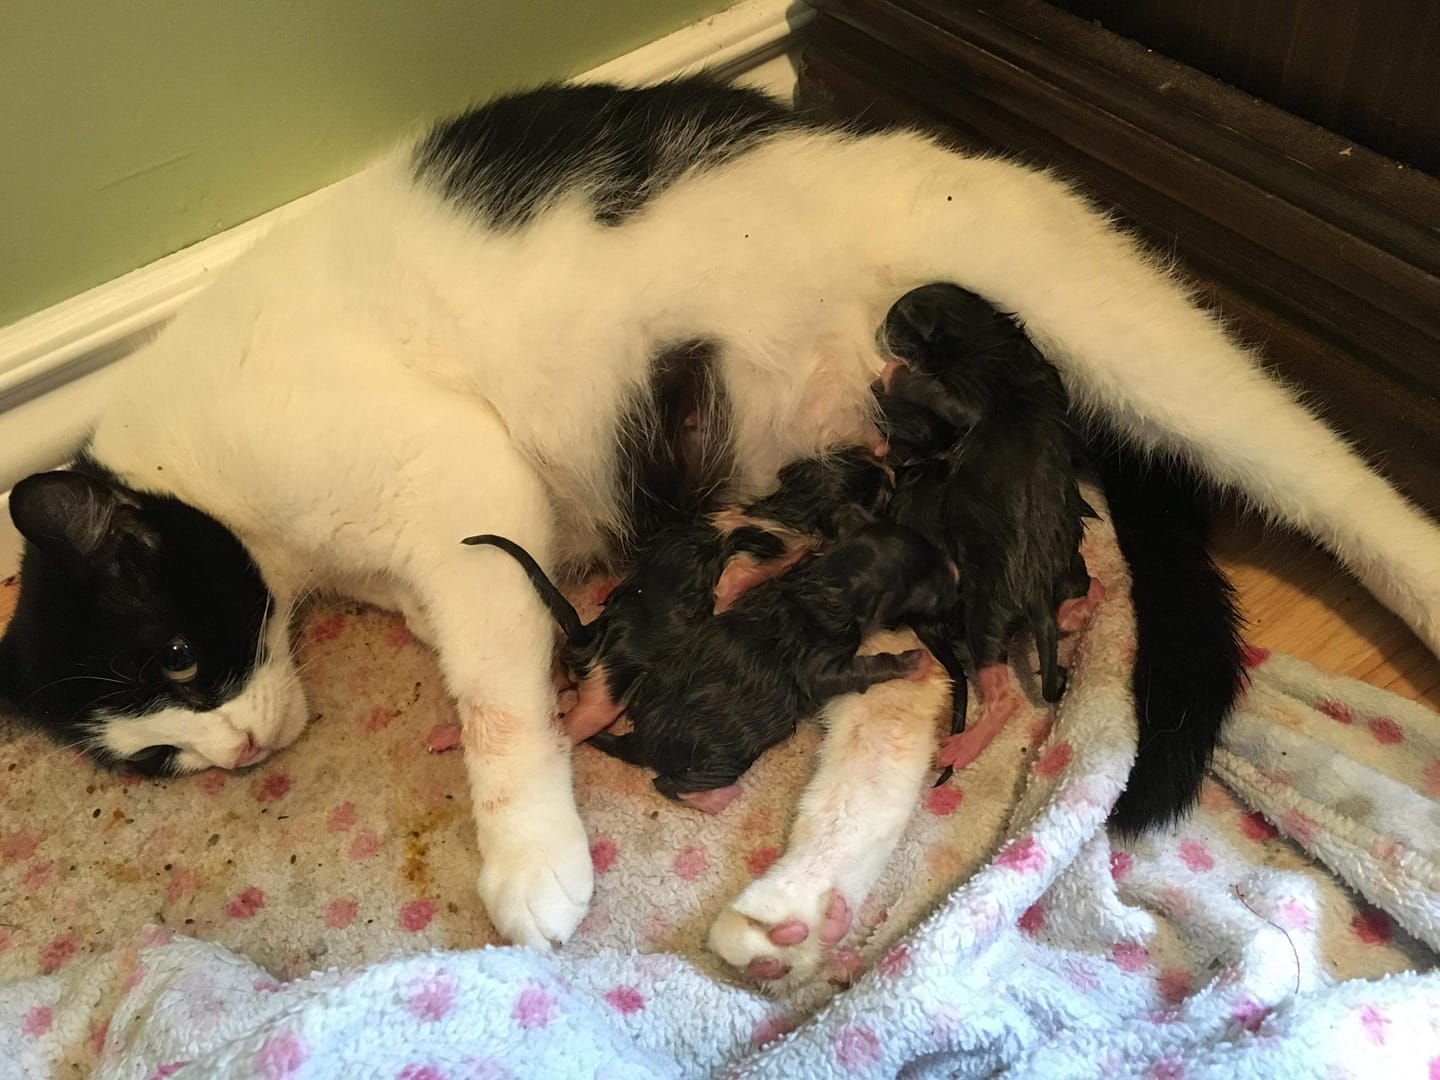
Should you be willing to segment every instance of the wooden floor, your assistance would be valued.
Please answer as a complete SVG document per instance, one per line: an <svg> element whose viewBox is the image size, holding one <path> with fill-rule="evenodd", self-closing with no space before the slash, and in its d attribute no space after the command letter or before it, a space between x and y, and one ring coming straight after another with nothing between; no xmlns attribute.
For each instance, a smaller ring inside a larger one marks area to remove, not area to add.
<svg viewBox="0 0 1440 1080"><path fill-rule="evenodd" d="M1400 620L1388 612L1326 554L1296 535L1262 527L1257 520L1228 511L1222 513L1211 545L1220 563L1233 577L1249 622L1245 636L1249 643L1296 655L1328 670L1358 678L1440 710L1440 659L1436 658Z"/></svg>
<svg viewBox="0 0 1440 1080"><path fill-rule="evenodd" d="M1440 710L1440 661L1402 624L1318 548L1291 534L1262 528L1254 519L1241 520L1233 511L1223 511L1212 544L1219 560L1235 581L1248 619L1247 642L1298 656L1329 670L1368 681ZM0 627L8 617L15 598L14 586L0 587Z"/></svg>

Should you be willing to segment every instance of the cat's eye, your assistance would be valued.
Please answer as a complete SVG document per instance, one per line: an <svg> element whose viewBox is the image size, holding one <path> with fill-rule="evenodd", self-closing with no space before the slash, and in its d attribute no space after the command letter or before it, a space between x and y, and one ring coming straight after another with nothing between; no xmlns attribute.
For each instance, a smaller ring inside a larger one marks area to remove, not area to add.
<svg viewBox="0 0 1440 1080"><path fill-rule="evenodd" d="M133 766L140 766L153 764L179 751L176 747L168 745L157 745L146 748L131 755L126 759L127 763Z"/></svg>
<svg viewBox="0 0 1440 1080"><path fill-rule="evenodd" d="M177 683L189 683L198 675L198 663L190 644L182 637L175 637L161 650L160 661L163 673L168 680Z"/></svg>

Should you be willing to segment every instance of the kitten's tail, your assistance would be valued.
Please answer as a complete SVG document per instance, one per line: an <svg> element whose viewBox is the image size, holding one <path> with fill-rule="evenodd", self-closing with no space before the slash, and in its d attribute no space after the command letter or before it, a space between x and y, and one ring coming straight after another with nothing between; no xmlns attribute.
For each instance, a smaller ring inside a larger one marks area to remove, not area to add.
<svg viewBox="0 0 1440 1080"><path fill-rule="evenodd" d="M1120 548L1130 567L1137 638L1133 683L1139 733L1137 757L1126 788L1115 805L1111 820L1122 834L1132 835L1182 816L1194 803L1220 734L1244 682L1240 618L1232 586L1207 551L1206 484L1188 465L1161 460L1110 440L1095 440L1094 455Z"/></svg>
<svg viewBox="0 0 1440 1080"><path fill-rule="evenodd" d="M575 609L554 584L529 552L509 539L491 534L483 534L465 538L462 542L467 545L496 547L510 555L523 569L543 602L561 628L572 647L583 645L588 637Z"/></svg>

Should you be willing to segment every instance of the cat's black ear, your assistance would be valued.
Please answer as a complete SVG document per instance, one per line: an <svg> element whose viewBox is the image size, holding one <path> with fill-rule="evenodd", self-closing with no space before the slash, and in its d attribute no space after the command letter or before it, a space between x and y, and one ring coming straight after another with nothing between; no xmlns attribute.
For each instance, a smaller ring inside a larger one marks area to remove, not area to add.
<svg viewBox="0 0 1440 1080"><path fill-rule="evenodd" d="M87 561L114 538L124 519L129 517L121 490L105 480L69 471L55 471L32 475L16 485L10 494L9 505L11 517L18 531L38 548L52 554Z"/></svg>

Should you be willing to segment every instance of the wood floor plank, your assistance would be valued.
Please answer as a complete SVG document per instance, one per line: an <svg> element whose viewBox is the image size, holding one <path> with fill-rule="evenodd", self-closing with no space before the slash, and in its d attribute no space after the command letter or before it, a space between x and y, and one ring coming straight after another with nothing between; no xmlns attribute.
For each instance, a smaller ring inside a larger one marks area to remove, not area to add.
<svg viewBox="0 0 1440 1080"><path fill-rule="evenodd" d="M1252 644L1290 653L1331 671L1364 680L1440 711L1440 661L1404 624L1370 596L1338 563L1310 542L1290 532L1265 527L1252 517L1243 517L1232 509L1221 514L1212 542L1217 560L1233 577L1247 621L1246 639Z"/></svg>

